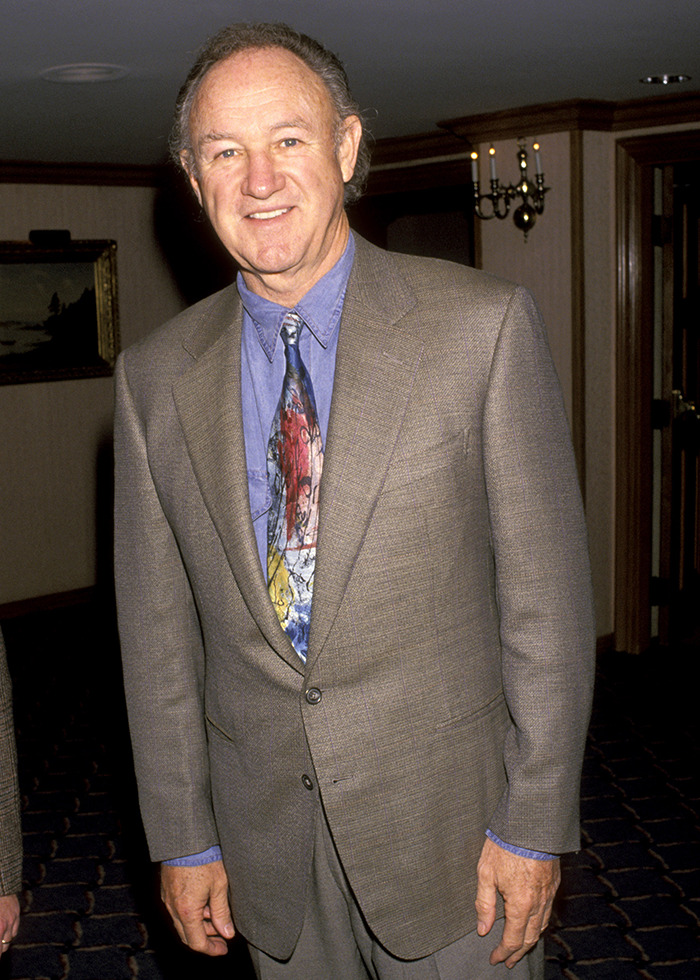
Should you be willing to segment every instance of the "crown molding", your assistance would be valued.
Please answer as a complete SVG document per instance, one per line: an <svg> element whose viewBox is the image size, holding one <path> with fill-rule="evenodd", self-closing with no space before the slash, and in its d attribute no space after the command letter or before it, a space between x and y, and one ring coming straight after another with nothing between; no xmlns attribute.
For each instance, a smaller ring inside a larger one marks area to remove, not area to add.
<svg viewBox="0 0 700 980"><path fill-rule="evenodd" d="M531 133L538 135L555 132L585 130L612 131L700 122L700 91L618 102L587 100L572 100L564 102L533 105L442 121L436 125L471 144L502 139L517 138Z"/></svg>
<svg viewBox="0 0 700 980"><path fill-rule="evenodd" d="M96 163L60 163L10 160L12 161L0 161L0 183L25 183L112 186L158 186L162 184L169 165L144 166L140 165L120 165Z"/></svg>

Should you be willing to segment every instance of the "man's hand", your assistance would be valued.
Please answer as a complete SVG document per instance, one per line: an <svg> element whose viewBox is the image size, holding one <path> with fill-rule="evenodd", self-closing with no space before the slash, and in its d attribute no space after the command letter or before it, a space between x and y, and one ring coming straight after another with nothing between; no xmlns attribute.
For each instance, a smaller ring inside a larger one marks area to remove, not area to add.
<svg viewBox="0 0 700 980"><path fill-rule="evenodd" d="M0 938L3 942L0 945L0 956L9 950L11 941L17 934L19 924L20 910L18 899L16 895L10 895L8 896L0 896Z"/></svg>
<svg viewBox="0 0 700 980"><path fill-rule="evenodd" d="M501 941L491 954L489 962L493 965L503 962L510 969L536 944L549 921L553 900L560 881L560 859L538 860L519 856L506 850L487 838L478 865L478 885L475 905L478 917L477 931L480 936L486 936L495 922L497 892L503 897L506 917Z"/></svg>
<svg viewBox="0 0 700 980"><path fill-rule="evenodd" d="M183 942L194 950L212 956L226 955L228 949L226 940L232 939L235 934L228 902L228 882L222 861L192 867L161 865L161 896L172 918L178 933Z"/></svg>

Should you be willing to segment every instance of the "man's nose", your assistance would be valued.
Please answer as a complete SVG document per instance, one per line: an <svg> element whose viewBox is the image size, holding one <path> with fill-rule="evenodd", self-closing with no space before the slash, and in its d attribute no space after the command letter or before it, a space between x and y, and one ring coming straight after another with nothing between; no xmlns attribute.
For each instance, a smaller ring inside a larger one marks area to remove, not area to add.
<svg viewBox="0 0 700 980"><path fill-rule="evenodd" d="M243 193L254 198L263 199L267 198L282 188L284 181L283 175L277 169L273 156L267 152L256 152L249 155L247 170L243 184Z"/></svg>

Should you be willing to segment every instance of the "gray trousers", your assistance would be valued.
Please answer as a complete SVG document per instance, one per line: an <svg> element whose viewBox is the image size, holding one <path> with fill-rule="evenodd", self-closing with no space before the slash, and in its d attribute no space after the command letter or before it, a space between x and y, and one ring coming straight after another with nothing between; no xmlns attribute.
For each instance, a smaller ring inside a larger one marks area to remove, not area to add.
<svg viewBox="0 0 700 980"><path fill-rule="evenodd" d="M313 868L305 919L296 948L288 960L278 961L249 944L250 955L259 980L394 980L494 980L508 976L511 980L542 980L544 973L544 952L542 939L511 971L502 964L491 966L488 961L491 952L498 944L504 921L498 920L487 937L479 937L475 931L431 955L417 960L400 960L388 953L377 941L368 929L345 878L325 817L321 815L317 823Z"/></svg>

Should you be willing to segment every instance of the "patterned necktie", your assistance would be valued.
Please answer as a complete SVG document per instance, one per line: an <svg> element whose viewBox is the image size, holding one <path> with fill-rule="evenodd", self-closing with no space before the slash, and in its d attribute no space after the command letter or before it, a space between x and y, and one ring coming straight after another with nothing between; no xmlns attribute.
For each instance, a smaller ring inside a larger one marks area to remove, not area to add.
<svg viewBox="0 0 700 980"><path fill-rule="evenodd" d="M315 565L319 507L319 487L323 462L323 447L311 381L301 358L298 344L303 322L296 313L288 313L280 330L285 346L286 368L280 400L271 428L267 457L268 479L272 500L268 518L268 590L281 624L302 660L306 661Z"/></svg>

